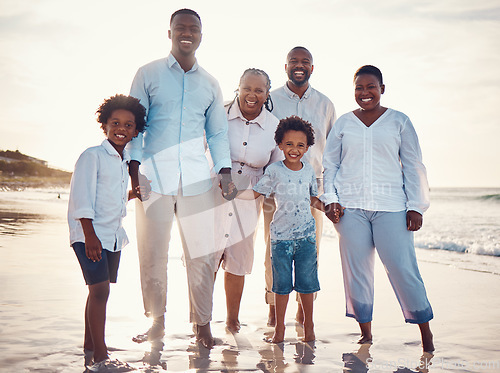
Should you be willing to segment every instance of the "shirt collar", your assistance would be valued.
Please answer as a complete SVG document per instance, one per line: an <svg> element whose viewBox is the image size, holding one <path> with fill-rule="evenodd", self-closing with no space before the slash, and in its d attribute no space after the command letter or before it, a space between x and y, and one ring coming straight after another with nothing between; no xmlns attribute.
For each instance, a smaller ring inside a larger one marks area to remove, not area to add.
<svg viewBox="0 0 500 373"><path fill-rule="evenodd" d="M288 86L285 82L284 88L285 92L290 98L295 98L293 97L299 98L299 96L288 88ZM312 91L312 89L311 84L309 84L307 89L304 93L301 99L308 99Z"/></svg>
<svg viewBox="0 0 500 373"><path fill-rule="evenodd" d="M167 58L167 64L169 68L173 68L171 67L176 64L183 72L182 68L172 53L169 53L168 57ZM195 59L195 62L193 66L190 71L195 71L197 70L199 65L198 64L197 59Z"/></svg>
<svg viewBox="0 0 500 373"><path fill-rule="evenodd" d="M107 152L109 154L113 156L119 157L121 158L119 153L117 151L109 141L110 140L106 139L101 144ZM131 158L129 153L126 148L123 151L123 161L129 162Z"/></svg>
<svg viewBox="0 0 500 373"><path fill-rule="evenodd" d="M243 122L247 122L247 121L247 119L242 114L238 104L237 99L236 99L229 110L228 116L228 120L231 120L236 118L240 118ZM265 106L263 106L260 114L255 119L248 121L248 122L252 123L256 123L257 125L263 129L265 129L265 125L267 116L269 114Z"/></svg>

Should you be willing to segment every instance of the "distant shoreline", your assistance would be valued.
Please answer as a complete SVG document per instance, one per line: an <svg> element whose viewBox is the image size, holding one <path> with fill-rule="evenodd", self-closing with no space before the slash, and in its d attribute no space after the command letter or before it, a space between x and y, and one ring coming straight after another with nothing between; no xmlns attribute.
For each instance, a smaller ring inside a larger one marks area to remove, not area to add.
<svg viewBox="0 0 500 373"><path fill-rule="evenodd" d="M28 188L65 188L69 187L71 177L70 173L68 177L53 177L49 176L45 177L35 176L0 176L0 191L20 191L24 190Z"/></svg>

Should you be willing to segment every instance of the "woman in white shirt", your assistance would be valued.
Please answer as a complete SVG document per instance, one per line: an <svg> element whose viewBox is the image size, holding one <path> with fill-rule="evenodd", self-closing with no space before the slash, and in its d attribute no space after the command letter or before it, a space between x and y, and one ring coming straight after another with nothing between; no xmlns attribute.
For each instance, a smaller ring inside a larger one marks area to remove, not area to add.
<svg viewBox="0 0 500 373"><path fill-rule="evenodd" d="M325 194L322 198L327 206L327 215L335 224L339 239L346 298L346 315L355 318L361 329L360 343L372 343L371 327L374 291L374 262L376 249L386 269L388 276L402 309L406 322L419 325L422 339L423 350L429 352L434 351L433 338L429 325L433 314L417 264L413 241L413 233L422 227L422 215L429 206L429 190L426 173L416 132L409 118L403 113L381 106L380 100L385 88L380 70L372 65L360 67L354 76L355 98L359 108L340 117L328 137L323 161Z"/></svg>
<svg viewBox="0 0 500 373"><path fill-rule="evenodd" d="M251 273L254 254L253 248L259 215L262 209L262 197L254 200L252 188L262 176L266 166L276 161L283 159L283 155L274 141L274 133L279 121L272 113L272 102L269 94L270 88L270 80L267 74L261 70L252 68L246 70L243 74L234 100L226 106L228 121L228 133L232 163L232 178L238 190L243 192L232 202L224 201L217 223L218 247L224 250L221 261L224 271L227 313L226 326L231 331L236 332L241 328L238 317L245 275Z"/></svg>

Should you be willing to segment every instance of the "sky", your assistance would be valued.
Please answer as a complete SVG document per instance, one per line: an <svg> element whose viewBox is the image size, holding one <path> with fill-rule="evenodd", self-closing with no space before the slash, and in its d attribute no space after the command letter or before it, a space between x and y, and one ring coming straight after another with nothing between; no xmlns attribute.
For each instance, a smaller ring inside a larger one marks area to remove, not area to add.
<svg viewBox="0 0 500 373"><path fill-rule="evenodd" d="M286 82L284 67L287 52L296 45L306 46L314 57L314 71L310 80L311 85L329 97L340 115L356 108L352 79L355 69L367 63L382 69L386 91L381 104L403 112L410 117L418 133L431 187L500 187L500 118L497 114L500 98L500 0L448 0L444 1L388 0L378 1L352 0L256 0L252 2L205 0L180 1L172 0L91 0L81 1L55 0L0 0L0 150L16 150L48 161L51 166L71 171L80 153L88 147L100 144L104 136L96 120L95 112L104 99L117 93L128 94L132 79L140 66L168 55L171 45L167 35L170 16L175 10L186 7L196 10L202 18L203 40L197 54L198 62L219 81L225 100L233 99L242 71L250 67L261 68L269 74L273 90Z"/></svg>

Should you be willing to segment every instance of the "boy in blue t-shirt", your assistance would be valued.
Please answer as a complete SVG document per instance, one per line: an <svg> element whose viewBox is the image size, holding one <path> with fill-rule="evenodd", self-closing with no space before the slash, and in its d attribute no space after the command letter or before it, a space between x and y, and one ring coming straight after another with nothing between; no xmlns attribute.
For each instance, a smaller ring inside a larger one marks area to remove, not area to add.
<svg viewBox="0 0 500 373"><path fill-rule="evenodd" d="M300 296L304 314L304 341L315 341L313 318L313 299L314 293L320 290L317 269L317 255L315 235L315 221L311 213L310 206L324 211L324 205L317 197L318 193L315 172L307 162L300 160L314 142L314 132L311 124L296 116L292 116L281 120L275 133L275 141L284 154L285 160L273 163L267 167L263 176L253 189L256 195L274 196L277 208L270 226L271 244L271 255L273 279L273 286L272 290L275 294L276 312L276 323L274 335L268 341L274 343L283 342L285 331L285 315L290 291L295 290ZM294 267L295 281L292 280L292 267Z"/></svg>
<svg viewBox="0 0 500 373"><path fill-rule="evenodd" d="M99 371L115 364L109 360L105 337L106 306L109 294L109 284L116 282L121 250L128 242L121 220L125 217L127 200L134 197L137 193L128 192L128 163L130 158L125 148L126 144L146 128L145 109L135 97L121 95L116 95L104 101L97 111L99 122L106 136L101 145L89 148L82 153L77 161L71 182L68 209L68 222L70 233L70 243L79 261L89 292L85 309L85 335L84 340L85 366L95 363L88 369L92 371Z"/></svg>

